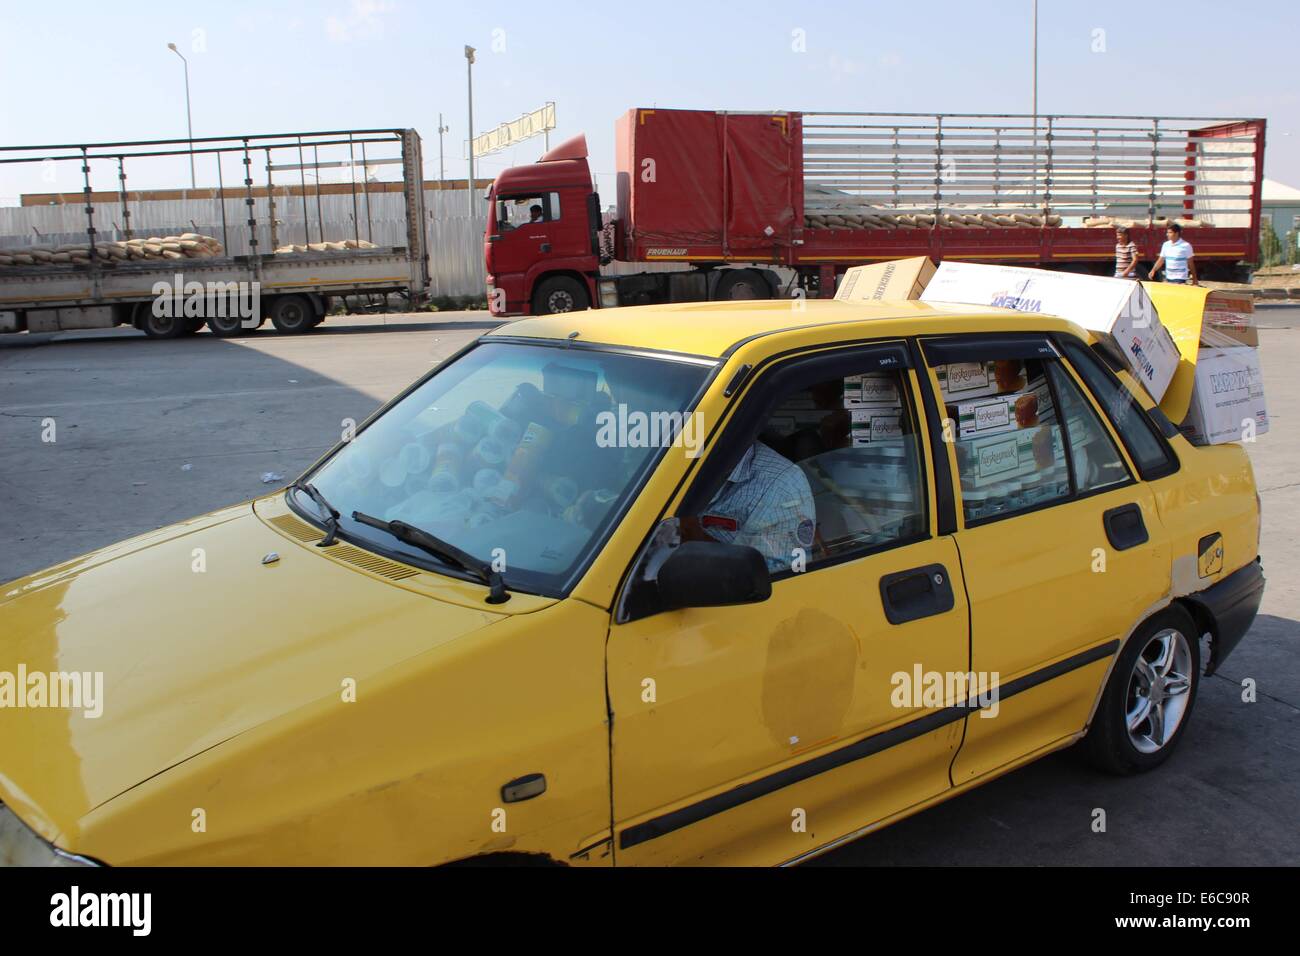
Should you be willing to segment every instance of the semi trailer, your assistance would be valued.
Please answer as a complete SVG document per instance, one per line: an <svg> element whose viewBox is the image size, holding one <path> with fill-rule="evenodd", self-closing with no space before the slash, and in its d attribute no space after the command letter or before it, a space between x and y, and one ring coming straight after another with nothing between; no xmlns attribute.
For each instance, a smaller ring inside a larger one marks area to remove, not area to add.
<svg viewBox="0 0 1300 956"><path fill-rule="evenodd" d="M484 244L489 306L496 315L546 314L590 307L796 295L830 297L839 274L852 265L916 256L1109 274L1114 262L1114 224L1125 224L1147 262L1155 260L1169 221L1178 221L1193 247L1203 278L1236 278L1258 255L1265 120L1124 116L738 112L640 108L628 111L616 125L616 197L612 210L604 209L591 175L585 135L569 139L530 164L500 172L488 193L489 211ZM637 272L634 265L653 263L659 268Z"/></svg>
<svg viewBox="0 0 1300 956"><path fill-rule="evenodd" d="M42 332L132 325L153 338L174 338L206 327L223 338L248 333L269 319L280 333L303 333L321 324L335 296L398 294L416 306L428 297L429 273L420 136L412 129L372 129L50 146L0 147L0 165L41 164L43 169L72 172L80 183L85 232L56 244L34 237L0 239L0 332ZM129 169L152 161L181 162L187 157L215 173L213 190L190 190L188 197L212 196L211 235L197 235L184 223L138 228L144 194L127 189ZM370 168L400 166L405 226L402 242L383 246L370 241L370 192L388 185L368 179ZM352 215L347 235L327 235L321 210L322 170L345 170L350 180ZM95 186L111 176L117 189L107 194ZM232 164L238 172L235 182L226 185ZM289 212L302 221L285 225Z"/></svg>

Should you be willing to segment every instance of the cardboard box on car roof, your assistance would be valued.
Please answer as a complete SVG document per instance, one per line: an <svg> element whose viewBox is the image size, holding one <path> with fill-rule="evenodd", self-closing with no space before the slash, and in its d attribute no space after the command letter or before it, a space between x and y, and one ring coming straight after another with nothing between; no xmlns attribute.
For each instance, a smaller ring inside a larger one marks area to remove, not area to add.
<svg viewBox="0 0 1300 956"><path fill-rule="evenodd" d="M984 305L1062 316L1095 333L1120 358L1156 401L1160 400L1178 368L1180 353L1143 286L1136 281L1015 267L943 262L920 296L922 301Z"/></svg>
<svg viewBox="0 0 1300 956"><path fill-rule="evenodd" d="M917 300L935 273L937 268L929 258L924 256L852 267L845 272L834 297L840 301L876 301L900 299Z"/></svg>

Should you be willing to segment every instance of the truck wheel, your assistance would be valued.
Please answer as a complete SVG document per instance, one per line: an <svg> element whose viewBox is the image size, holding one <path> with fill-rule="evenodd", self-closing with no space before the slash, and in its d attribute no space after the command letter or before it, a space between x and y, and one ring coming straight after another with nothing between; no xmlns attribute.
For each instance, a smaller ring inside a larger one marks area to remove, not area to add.
<svg viewBox="0 0 1300 956"><path fill-rule="evenodd" d="M763 275L754 270L742 269L724 270L719 277L713 298L718 301L737 300L766 300L772 297L771 288Z"/></svg>
<svg viewBox="0 0 1300 956"><path fill-rule="evenodd" d="M1171 606L1148 620L1128 641L1113 668L1093 722L1083 743L1087 755L1098 768L1126 776L1152 769L1167 759L1181 738L1191 714L1199 685L1200 669L1198 630L1191 616L1182 607Z"/></svg>
<svg viewBox="0 0 1300 956"><path fill-rule="evenodd" d="M207 319L206 323L210 331L216 336L224 338L236 337L253 331L243 327L243 320L238 316L229 316L219 317L215 316Z"/></svg>
<svg viewBox="0 0 1300 956"><path fill-rule="evenodd" d="M150 339L174 339L188 332L188 320L182 317L170 316L156 316L153 312L153 302L144 302L136 304L133 321Z"/></svg>
<svg viewBox="0 0 1300 956"><path fill-rule="evenodd" d="M557 314L589 309L589 299L587 291L577 280L562 275L548 279L541 283L534 295L532 313L536 315Z"/></svg>
<svg viewBox="0 0 1300 956"><path fill-rule="evenodd" d="M299 334L314 328L316 311L308 298L300 295L283 295L275 298L269 307L269 317L276 330L282 334Z"/></svg>

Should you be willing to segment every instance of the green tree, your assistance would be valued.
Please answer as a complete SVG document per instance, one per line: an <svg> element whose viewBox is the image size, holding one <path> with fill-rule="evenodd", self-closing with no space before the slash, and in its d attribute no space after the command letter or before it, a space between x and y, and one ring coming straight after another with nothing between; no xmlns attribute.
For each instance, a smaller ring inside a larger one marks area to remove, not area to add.
<svg viewBox="0 0 1300 956"><path fill-rule="evenodd" d="M1271 219L1265 219L1261 222L1259 255L1261 267L1277 265L1283 261L1283 249L1275 231L1272 226Z"/></svg>
<svg viewBox="0 0 1300 956"><path fill-rule="evenodd" d="M1287 265L1294 266L1297 262L1298 245L1300 245L1300 230L1294 228L1287 233L1284 241L1285 245L1284 258Z"/></svg>

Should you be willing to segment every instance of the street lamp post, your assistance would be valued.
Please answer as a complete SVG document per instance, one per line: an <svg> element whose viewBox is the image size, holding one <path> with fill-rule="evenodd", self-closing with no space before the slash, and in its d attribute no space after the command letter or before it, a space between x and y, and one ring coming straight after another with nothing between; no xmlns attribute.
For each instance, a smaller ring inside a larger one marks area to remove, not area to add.
<svg viewBox="0 0 1300 956"><path fill-rule="evenodd" d="M167 47L182 59L184 70L187 122L187 127L190 150L191 183L192 189L196 187L193 146L193 136L190 97L188 77L188 61L178 49L175 43L168 43Z"/></svg>
<svg viewBox="0 0 1300 956"><path fill-rule="evenodd" d="M1038 167L1038 108L1037 91L1038 69L1038 0L1033 0L1032 78L1031 83L1031 95L1033 118L1033 190L1036 201L1038 185L1037 177Z"/></svg>
<svg viewBox="0 0 1300 956"><path fill-rule="evenodd" d="M468 209L471 220L474 216L475 210L474 183L473 105L472 90L472 66L475 61L475 48L465 44L464 53L467 60L468 120L467 134L468 138L469 167L468 188Z"/></svg>

